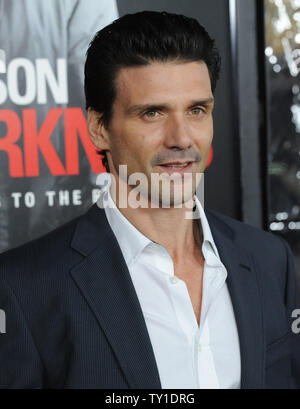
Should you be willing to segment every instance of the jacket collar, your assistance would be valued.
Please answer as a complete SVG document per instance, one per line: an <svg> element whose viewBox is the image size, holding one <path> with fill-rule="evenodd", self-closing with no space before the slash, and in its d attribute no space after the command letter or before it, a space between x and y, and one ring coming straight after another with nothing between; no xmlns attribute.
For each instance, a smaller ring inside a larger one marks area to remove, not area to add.
<svg viewBox="0 0 300 409"><path fill-rule="evenodd" d="M78 224L71 244L72 248L81 253L84 257L81 263L72 268L71 275L78 286L97 319L113 349L121 368L130 388L143 389L151 388L156 389L161 389L160 379L151 343L141 308L128 270L117 241L107 221L104 210L94 205Z"/></svg>
<svg viewBox="0 0 300 409"><path fill-rule="evenodd" d="M260 293L258 273L253 256L249 254L239 245L238 240L233 229L219 217L217 213L212 211L206 211L211 230L222 261L226 268L228 273L227 283L235 315L239 336L241 356L241 388L254 389L259 389L264 387L264 347L265 343L264 334L264 328L262 306L262 296Z"/></svg>
<svg viewBox="0 0 300 409"><path fill-rule="evenodd" d="M145 389L150 388L157 389L161 388L161 384L153 350L143 315L128 269L117 241L107 221L104 210L95 205L79 220L70 246L84 256L82 262L71 269L71 275L91 308L111 345L130 388ZM235 235L233 229L219 218L215 212L206 211L207 219L221 259L227 270L228 276L227 282L233 305L239 335L241 355L241 388L263 388L264 338L261 304L256 271L252 257L235 243Z"/></svg>

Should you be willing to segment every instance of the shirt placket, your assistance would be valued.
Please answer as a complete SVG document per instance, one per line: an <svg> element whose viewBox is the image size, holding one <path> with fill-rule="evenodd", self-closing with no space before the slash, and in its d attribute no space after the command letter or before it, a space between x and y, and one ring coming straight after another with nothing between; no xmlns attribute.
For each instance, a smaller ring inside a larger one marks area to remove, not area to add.
<svg viewBox="0 0 300 409"><path fill-rule="evenodd" d="M202 330L195 339L195 344L194 348L195 354L195 359L197 367L197 375L198 387L201 389L219 389L220 385L215 368L215 364L211 347L209 321L206 317Z"/></svg>

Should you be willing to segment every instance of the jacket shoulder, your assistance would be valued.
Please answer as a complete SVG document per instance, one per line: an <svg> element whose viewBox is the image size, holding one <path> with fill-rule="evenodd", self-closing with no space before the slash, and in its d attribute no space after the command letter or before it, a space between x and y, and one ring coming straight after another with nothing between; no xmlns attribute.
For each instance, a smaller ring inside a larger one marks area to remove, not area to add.
<svg viewBox="0 0 300 409"><path fill-rule="evenodd" d="M286 260L286 247L289 247L288 243L281 237L270 232L258 228L213 210L210 209L206 211L209 219L217 223L220 228L227 229L227 231L235 242L249 253L256 255L257 257L262 256L266 259L269 256L273 258L278 256L278 260Z"/></svg>
<svg viewBox="0 0 300 409"><path fill-rule="evenodd" d="M51 231L43 236L0 254L0 274L4 274L11 278L15 275L28 274L33 277L38 274L40 275L44 272L51 270L56 271L60 270L65 264L72 263L76 258L70 246L74 232L78 223L84 216L80 216Z"/></svg>

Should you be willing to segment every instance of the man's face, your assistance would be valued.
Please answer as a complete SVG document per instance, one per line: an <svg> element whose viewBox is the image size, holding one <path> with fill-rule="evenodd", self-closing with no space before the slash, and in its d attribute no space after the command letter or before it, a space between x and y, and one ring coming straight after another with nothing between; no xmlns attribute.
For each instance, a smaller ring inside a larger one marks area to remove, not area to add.
<svg viewBox="0 0 300 409"><path fill-rule="evenodd" d="M117 95L113 107L113 114L108 131L109 141L109 156L113 164L110 168L112 174L118 177L119 165L127 165L128 176L136 172L142 172L147 178L149 185L149 195L151 191L151 174L156 173L160 174L165 173L172 176L175 172L180 174L179 178L182 182L184 173L195 174L204 172L207 162L213 136L213 97L209 74L206 64L202 62L174 63L154 63L141 67L122 68L117 75L116 82ZM192 177L193 183L193 195L196 188L196 179ZM160 203L162 193L160 190Z"/></svg>

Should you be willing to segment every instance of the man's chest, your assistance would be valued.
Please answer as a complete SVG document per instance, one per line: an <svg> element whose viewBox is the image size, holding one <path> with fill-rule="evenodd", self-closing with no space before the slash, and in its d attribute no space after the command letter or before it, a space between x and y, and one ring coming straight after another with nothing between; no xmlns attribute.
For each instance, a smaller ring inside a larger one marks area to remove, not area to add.
<svg viewBox="0 0 300 409"><path fill-rule="evenodd" d="M203 289L204 260L203 257L185 259L183 263L174 265L174 275L184 282L187 288L188 293L190 298L197 321L198 325L200 324L201 309Z"/></svg>

